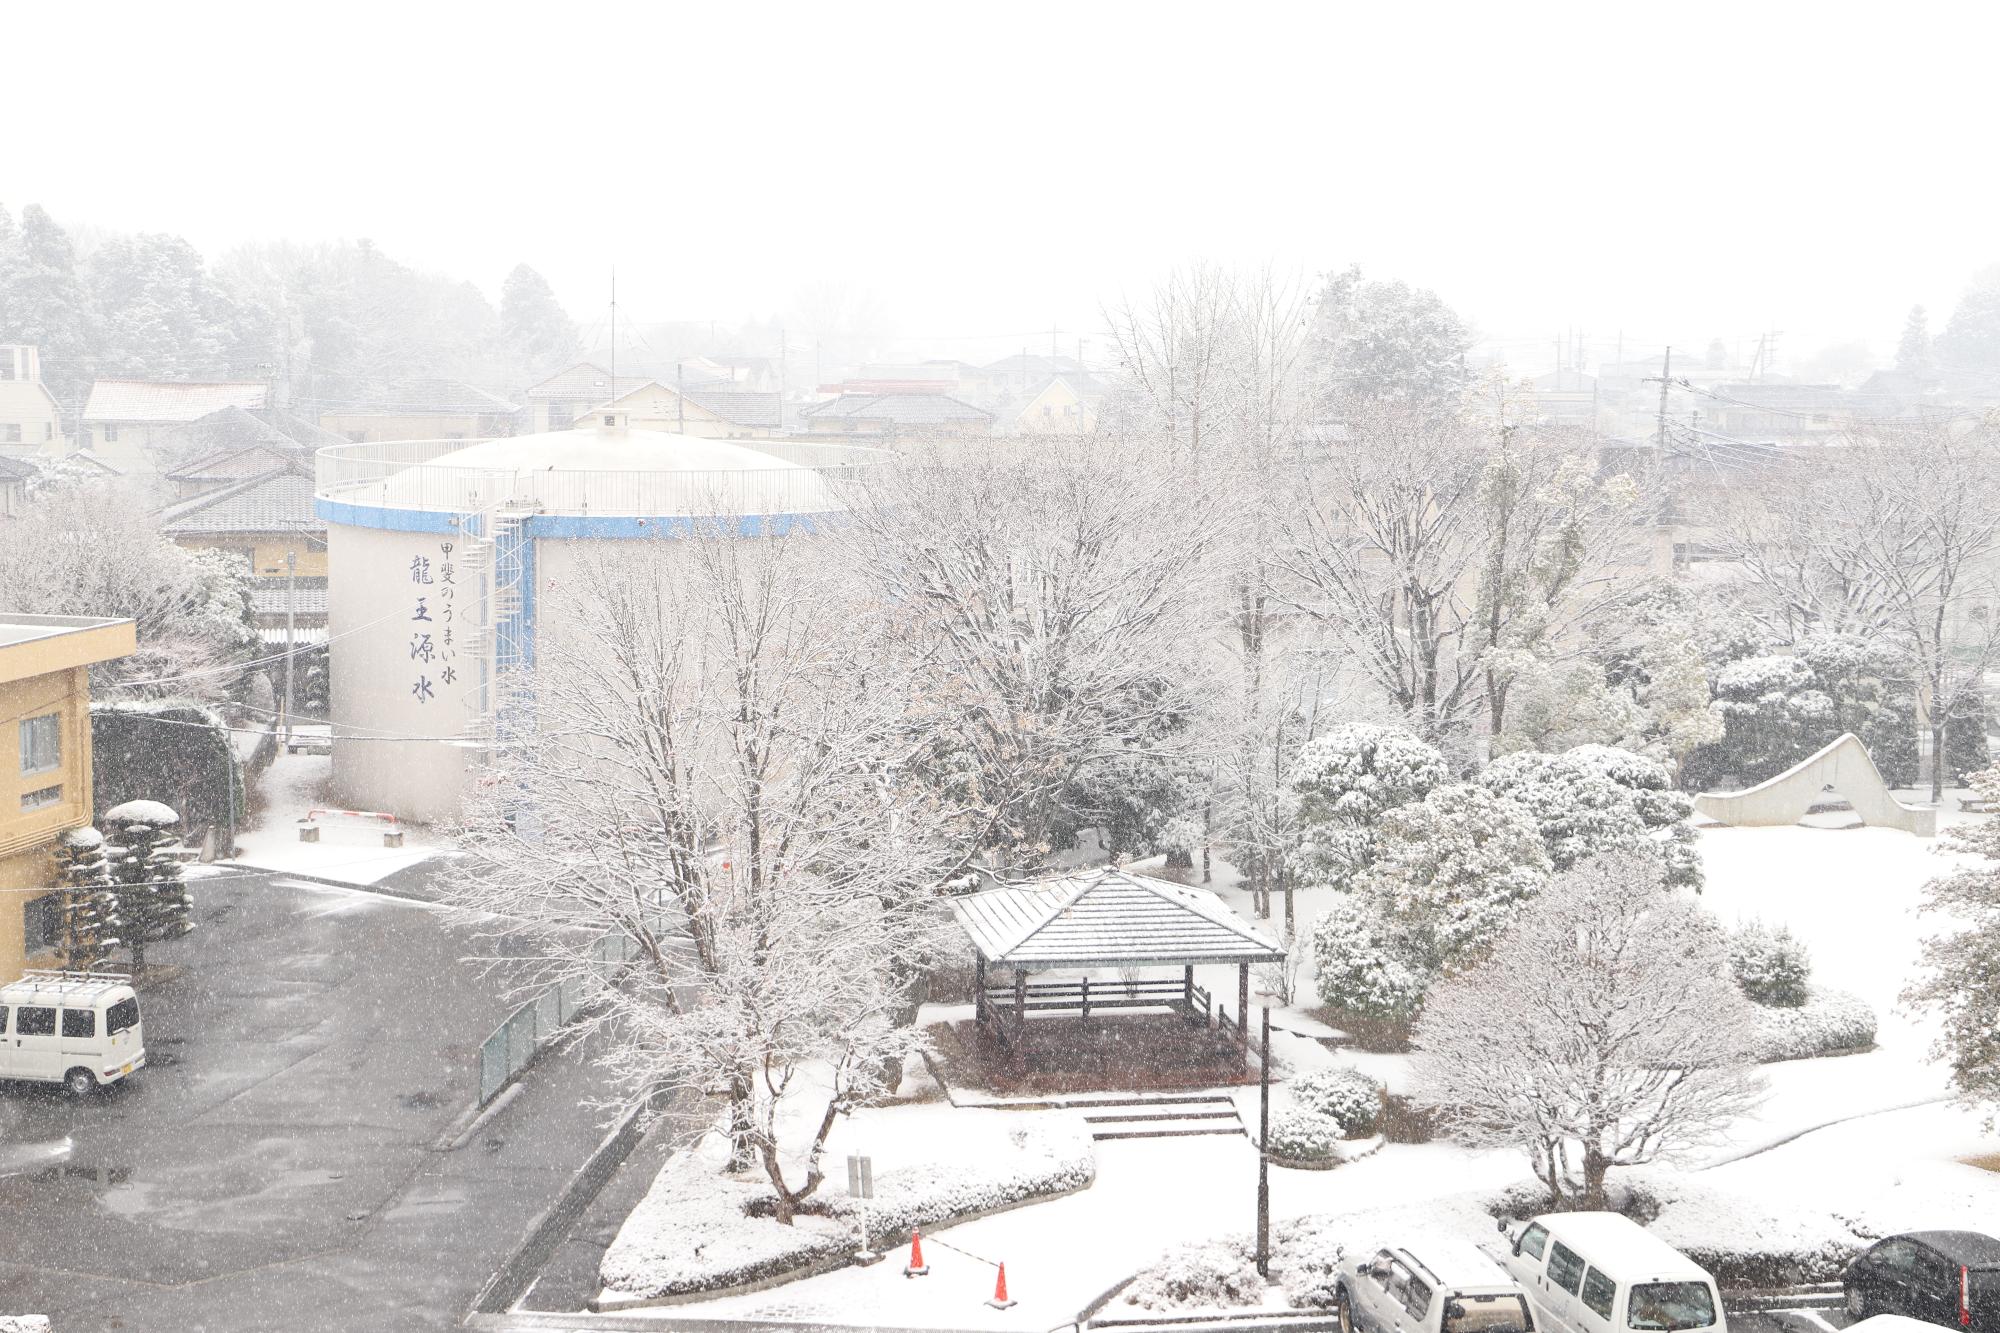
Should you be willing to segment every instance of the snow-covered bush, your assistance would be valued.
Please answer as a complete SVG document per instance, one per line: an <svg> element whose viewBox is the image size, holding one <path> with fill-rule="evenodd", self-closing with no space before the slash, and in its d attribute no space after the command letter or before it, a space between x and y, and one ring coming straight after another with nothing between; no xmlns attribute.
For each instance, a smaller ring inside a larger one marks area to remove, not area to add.
<svg viewBox="0 0 2000 1333"><path fill-rule="evenodd" d="M1766 1062L1809 1058L1870 1048L1874 1044L1878 1022L1872 1007L1852 993L1821 987L1809 987L1804 1003L1796 1007L1755 1006L1758 1060Z"/></svg>
<svg viewBox="0 0 2000 1333"><path fill-rule="evenodd" d="M1533 814L1518 803L1474 784L1456 783L1436 788L1424 799L1387 812L1378 825L1374 862L1355 879L1356 893L1372 901L1408 935L1426 970L1452 970L1498 935L1518 903L1540 890L1551 868Z"/></svg>
<svg viewBox="0 0 2000 1333"><path fill-rule="evenodd" d="M1335 1066L1310 1071L1291 1082L1288 1086L1294 1101L1301 1107L1325 1117L1336 1124L1344 1137L1355 1137L1373 1132L1380 1116L1382 1088L1375 1080L1351 1066Z"/></svg>
<svg viewBox="0 0 2000 1333"><path fill-rule="evenodd" d="M1292 1107L1274 1111L1271 1116L1267 1150L1274 1158L1302 1162L1321 1162L1333 1160L1338 1152L1338 1144L1343 1135L1341 1125L1330 1117L1303 1107Z"/></svg>
<svg viewBox="0 0 2000 1333"><path fill-rule="evenodd" d="M852 1252L860 1204L841 1193L809 1198L791 1226L768 1215L773 1192L768 1180L719 1173L716 1162L702 1151L689 1151L669 1162L602 1257L599 1276L613 1301L653 1300L727 1288L802 1271ZM1087 1186L1095 1176L1095 1155L1086 1124L1073 1116L1039 1113L994 1135L980 1135L987 1126L966 1120L971 1139L960 1139L962 1151L945 1160L879 1172L867 1211L871 1243L881 1247L907 1241L912 1230ZM1012 1122L1018 1113L992 1112Z"/></svg>
<svg viewBox="0 0 2000 1333"><path fill-rule="evenodd" d="M1322 1001L1344 1012L1376 1020L1404 1021L1414 1014L1429 986L1430 974L1413 958L1406 942L1365 902L1353 894L1335 893L1313 926L1310 938L1316 972L1316 984Z"/></svg>
<svg viewBox="0 0 2000 1333"><path fill-rule="evenodd" d="M1311 880L1340 888L1372 859L1374 823L1387 811L1423 798L1450 778L1449 766L1440 752L1404 729L1349 723L1306 743L1288 777L1298 803L1298 819L1302 835L1301 859Z"/></svg>
<svg viewBox="0 0 2000 1333"><path fill-rule="evenodd" d="M1257 1273L1253 1249L1242 1240L1221 1239L1190 1243L1170 1252L1154 1265L1141 1271L1126 1289L1123 1300L1129 1304L1151 1310L1228 1309L1259 1304L1265 1289L1264 1279Z"/></svg>
<svg viewBox="0 0 2000 1333"><path fill-rule="evenodd" d="M1673 790L1665 767L1636 753L1599 745L1584 745L1560 754L1524 751L1498 757L1479 775L1481 784L1526 806L1537 821L1552 865L1558 872L1594 854L1642 851L1661 857L1670 884L1700 887L1701 871L1688 818L1692 810L1692 798Z"/></svg>
<svg viewBox="0 0 2000 1333"><path fill-rule="evenodd" d="M1808 1001L1811 964L1807 947L1783 926L1772 927L1754 919L1737 928L1730 940L1730 960L1738 984L1747 997L1759 1005L1782 1008L1797 1008Z"/></svg>

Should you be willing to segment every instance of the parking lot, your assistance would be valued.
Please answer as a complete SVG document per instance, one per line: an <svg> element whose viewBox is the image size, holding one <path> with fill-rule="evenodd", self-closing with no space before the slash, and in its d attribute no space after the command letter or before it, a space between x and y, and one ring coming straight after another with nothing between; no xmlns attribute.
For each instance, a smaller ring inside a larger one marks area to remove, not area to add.
<svg viewBox="0 0 2000 1333"><path fill-rule="evenodd" d="M234 874L193 881L198 930L148 953L172 975L141 988L150 1067L124 1085L79 1102L50 1087L0 1084L0 1313L44 1312L62 1329L412 1329L456 1327L472 1297L602 1136L598 1117L578 1108L601 1091L573 1059L534 1072L528 1091L460 1152L431 1149L471 1103L476 1047L509 1008L499 982L463 960L494 948L428 906L270 876Z"/></svg>

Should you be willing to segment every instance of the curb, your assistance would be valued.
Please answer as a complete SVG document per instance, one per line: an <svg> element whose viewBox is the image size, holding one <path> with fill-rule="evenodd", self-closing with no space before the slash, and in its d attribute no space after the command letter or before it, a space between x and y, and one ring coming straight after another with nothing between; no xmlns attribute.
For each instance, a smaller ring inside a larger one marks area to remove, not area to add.
<svg viewBox="0 0 2000 1333"><path fill-rule="evenodd" d="M245 861L233 860L219 860L210 864L356 892L397 899L431 907L444 907L437 900L420 896L410 892L376 885L365 885L309 873L258 865Z"/></svg>
<svg viewBox="0 0 2000 1333"><path fill-rule="evenodd" d="M467 1109L429 1148L435 1152L451 1152L463 1148L496 1116L525 1092L524 1085L517 1081L509 1086L483 1107L475 1105Z"/></svg>

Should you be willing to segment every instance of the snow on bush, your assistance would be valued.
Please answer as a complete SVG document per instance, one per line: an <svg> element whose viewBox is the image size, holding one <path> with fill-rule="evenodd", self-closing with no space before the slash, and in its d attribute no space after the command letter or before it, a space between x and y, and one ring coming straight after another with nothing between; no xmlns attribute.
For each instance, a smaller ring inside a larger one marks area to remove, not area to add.
<svg viewBox="0 0 2000 1333"><path fill-rule="evenodd" d="M1541 889L1550 867L1533 813L1513 800L1470 783L1456 783L1437 787L1424 799L1388 812L1378 824L1374 863L1356 878L1355 889L1401 928L1418 964L1428 971L1448 970L1495 939L1511 917L1515 906Z"/></svg>
<svg viewBox="0 0 2000 1333"><path fill-rule="evenodd" d="M1806 1003L1809 993L1810 959L1807 947L1783 926L1772 927L1753 919L1733 932L1730 943L1731 966L1740 987L1747 997L1759 1005L1782 1008L1796 1008Z"/></svg>
<svg viewBox="0 0 2000 1333"><path fill-rule="evenodd" d="M1304 1107L1289 1107L1272 1113L1266 1149L1273 1157L1290 1161L1317 1162L1334 1160L1338 1152L1338 1144L1343 1136L1341 1125L1330 1117Z"/></svg>
<svg viewBox="0 0 2000 1333"><path fill-rule="evenodd" d="M1228 1309L1260 1304L1265 1290L1265 1280L1257 1273L1252 1249L1245 1241L1234 1239L1217 1239L1183 1245L1139 1273L1124 1292L1125 1303L1151 1310Z"/></svg>
<svg viewBox="0 0 2000 1333"><path fill-rule="evenodd" d="M1380 1115L1382 1085L1352 1066L1332 1066L1307 1072L1287 1085L1294 1101L1302 1108L1327 1118L1338 1126L1343 1137L1356 1137L1374 1132Z"/></svg>
<svg viewBox="0 0 2000 1333"><path fill-rule="evenodd" d="M1553 867L1559 871L1593 855L1616 851L1649 851L1662 857L1669 883L1699 888L1702 870L1689 820L1693 798L1673 790L1664 766L1635 753L1602 745L1583 745L1559 754L1525 751L1499 756L1478 776L1481 784L1528 807L1537 821Z"/></svg>
<svg viewBox="0 0 2000 1333"><path fill-rule="evenodd" d="M1831 1213L1799 1205L1796 1199L1768 1199L1711 1185L1697 1175L1669 1170L1643 1168L1614 1174L1613 1206L1642 1222L1647 1229L1709 1270L1722 1285L1761 1287L1834 1280L1862 1243L1849 1226Z"/></svg>
<svg viewBox="0 0 2000 1333"><path fill-rule="evenodd" d="M1409 951L1397 934L1358 896L1346 893L1332 893L1325 912L1313 924L1310 940L1315 966L1317 987L1323 1001L1350 1013L1381 1020L1406 1020L1422 1002L1430 980L1429 974L1409 957Z"/></svg>
<svg viewBox="0 0 2000 1333"><path fill-rule="evenodd" d="M1757 1029L1757 1058L1762 1062L1802 1059L1869 1048L1874 1045L1878 1018L1867 1002L1848 992L1809 986L1804 1004L1794 1008L1754 1006Z"/></svg>
<svg viewBox="0 0 2000 1333"><path fill-rule="evenodd" d="M662 1171L602 1258L599 1273L608 1297L619 1300L662 1299L737 1286L834 1262L853 1251L859 1204L840 1193L810 1196L792 1227L780 1224L767 1214L772 1195L768 1179L722 1175L707 1155L691 1150L676 1157ZM953 1158L877 1173L867 1211L871 1242L879 1247L907 1242L911 1229L928 1228L968 1215L1086 1187L1095 1177L1095 1155L1087 1127L1077 1118L1061 1114L992 1112L1014 1122L995 1142L975 1142L979 1135L967 1133Z"/></svg>
<svg viewBox="0 0 2000 1333"><path fill-rule="evenodd" d="M1439 751L1403 729L1350 723L1306 743L1289 775L1304 838L1301 855L1315 882L1343 888L1349 877L1367 865L1372 856L1374 823L1387 811L1421 799L1450 778L1449 766Z"/></svg>

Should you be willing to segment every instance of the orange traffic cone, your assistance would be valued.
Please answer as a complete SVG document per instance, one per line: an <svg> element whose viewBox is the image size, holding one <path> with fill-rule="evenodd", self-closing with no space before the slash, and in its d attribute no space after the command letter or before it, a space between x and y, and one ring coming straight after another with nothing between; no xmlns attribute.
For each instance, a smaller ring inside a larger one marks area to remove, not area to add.
<svg viewBox="0 0 2000 1333"><path fill-rule="evenodd" d="M909 1260L903 1270L904 1277L924 1276L930 1272L930 1267L925 1261L922 1253L920 1233L913 1229Z"/></svg>
<svg viewBox="0 0 2000 1333"><path fill-rule="evenodd" d="M1004 1262L998 1265L995 1294L993 1298L986 1303L991 1307L1000 1310L1006 1310L1017 1303L1009 1297L1008 1292Z"/></svg>

